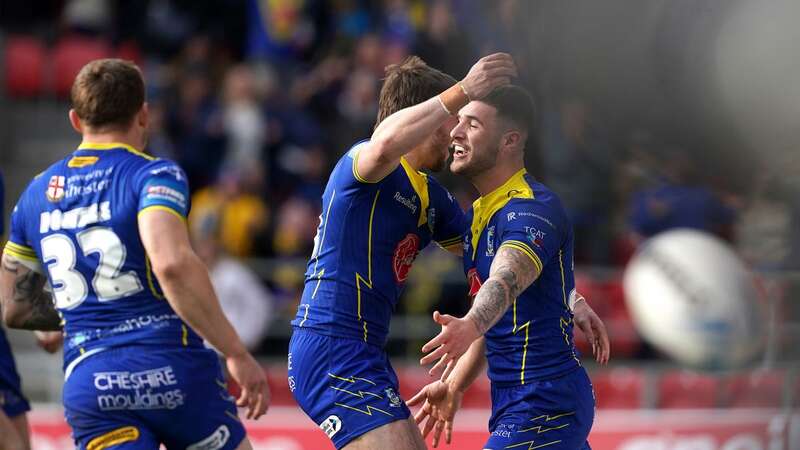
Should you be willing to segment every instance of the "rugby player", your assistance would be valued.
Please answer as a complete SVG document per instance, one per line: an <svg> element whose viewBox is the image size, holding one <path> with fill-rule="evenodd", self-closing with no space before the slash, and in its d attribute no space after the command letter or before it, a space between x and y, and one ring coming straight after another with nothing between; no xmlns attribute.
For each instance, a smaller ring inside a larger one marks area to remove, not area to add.
<svg viewBox="0 0 800 450"><path fill-rule="evenodd" d="M399 398L397 377L384 350L390 320L416 254L432 241L460 255L462 234L465 226L463 214L454 199L434 178L421 171L441 171L449 155L449 134L456 122L453 114L471 98L480 99L496 87L508 84L517 71L510 55L499 53L479 59L460 83L413 56L400 65L390 66L380 95L377 123L371 138L354 145L336 164L323 194L319 228L305 278L305 287L293 325L288 358L289 387L301 408L329 437L337 449L425 449L425 445L405 403Z"/></svg>
<svg viewBox="0 0 800 450"><path fill-rule="evenodd" d="M64 411L79 450L121 449L156 450L162 443L168 448L251 449L232 398L228 395L216 353L203 347L203 337L223 354L230 376L243 387L237 404L247 407L247 418L257 418L267 410L269 394L264 373L222 313L204 265L191 248L185 222L189 209L189 192L185 174L174 162L145 155L148 119L144 82L139 68L126 61L109 59L92 61L81 69L72 87L69 120L83 140L77 149L29 182L12 213L10 235L2 257L0 288L4 322L10 327L40 330L64 330ZM43 289L48 281L53 291Z"/></svg>
<svg viewBox="0 0 800 450"><path fill-rule="evenodd" d="M451 373L444 374L445 380L428 385L408 403L425 403L416 418L420 423L428 416L423 435L435 429L434 443L444 427L447 443L451 440L452 421L464 391L475 379L487 360L492 389L492 412L485 449L527 448L590 449L587 439L594 417L594 398L591 383L577 355L573 342L573 309L589 307L574 288L572 229L557 195L529 175L524 168L524 150L534 116L534 106L529 94L519 86L507 85L499 87L482 99L473 100L458 112L458 125L450 132L455 155L449 169L468 178L481 194L466 215L470 226L465 238L463 260L474 300L469 312L462 318L434 313L434 320L442 326L442 332L423 347L422 365L436 362L434 373L457 361ZM590 331L598 362L606 364L610 351L604 325L592 311L582 329Z"/></svg>

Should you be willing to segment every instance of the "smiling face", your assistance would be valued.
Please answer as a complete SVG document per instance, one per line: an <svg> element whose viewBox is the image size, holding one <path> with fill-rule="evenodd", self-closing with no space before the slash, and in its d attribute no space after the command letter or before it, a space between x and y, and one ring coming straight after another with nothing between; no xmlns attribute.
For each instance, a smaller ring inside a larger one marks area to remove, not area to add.
<svg viewBox="0 0 800 450"><path fill-rule="evenodd" d="M499 152L501 137L501 133L498 115L494 107L479 101L472 101L460 110L458 116L458 123L450 134L453 152L453 159L450 165L450 170L454 173L469 177L473 177L490 169L495 166Z"/></svg>

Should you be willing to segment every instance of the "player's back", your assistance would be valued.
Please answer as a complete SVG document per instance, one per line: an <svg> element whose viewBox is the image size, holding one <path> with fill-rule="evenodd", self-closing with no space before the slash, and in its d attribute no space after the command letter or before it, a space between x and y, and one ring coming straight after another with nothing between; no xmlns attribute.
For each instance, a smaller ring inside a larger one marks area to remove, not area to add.
<svg viewBox="0 0 800 450"><path fill-rule="evenodd" d="M188 195L184 173L173 162L154 158L123 144L89 144L78 148L74 153L52 165L29 184L12 213L12 230L7 250L20 257L40 261L52 286L55 304L64 321L65 335L65 365L80 355L119 345L156 345L161 347L202 346L200 338L180 320L166 300L154 275L139 236L137 214L146 208L159 208L184 217L188 211Z"/></svg>

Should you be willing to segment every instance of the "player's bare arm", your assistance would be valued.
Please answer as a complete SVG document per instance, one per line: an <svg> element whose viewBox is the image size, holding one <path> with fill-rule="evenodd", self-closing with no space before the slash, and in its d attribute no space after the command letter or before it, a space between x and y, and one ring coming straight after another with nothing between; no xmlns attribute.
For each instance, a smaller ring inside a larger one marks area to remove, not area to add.
<svg viewBox="0 0 800 450"><path fill-rule="evenodd" d="M432 363L438 359L438 363L431 369L431 373L437 373L451 363L459 359L476 339L481 336L500 319L519 294L530 286L540 273L538 267L530 257L521 251L514 248L501 246L492 262L489 277L483 284L477 294L470 310L463 318L457 318L447 315L434 314L434 320L442 326L442 332L422 347L422 353L429 353L419 361L424 365Z"/></svg>
<svg viewBox="0 0 800 450"><path fill-rule="evenodd" d="M61 320L55 308L51 295L44 290L47 279L44 275L30 268L18 258L5 252L2 257L2 269L0 269L0 301L2 305L3 319L6 325L12 328L18 328L34 330L46 330L53 331L61 329Z"/></svg>
<svg viewBox="0 0 800 450"><path fill-rule="evenodd" d="M176 215L160 210L147 210L139 216L138 221L142 242L152 263L153 270L163 289L170 304L178 315L189 324L192 328L225 356L230 375L241 385L242 392L237 404L248 408L247 418L257 418L266 412L270 398L269 389L262 369L247 350L233 327L224 315L211 283L206 267L192 249L185 224Z"/></svg>
<svg viewBox="0 0 800 450"><path fill-rule="evenodd" d="M472 99L482 98L498 86L510 83L511 77L517 76L516 67L510 55L503 53L495 53L480 59L471 69L463 80L441 95L430 99L417 105L400 110L383 120L376 128L367 147L360 151L356 161L356 169L359 177L370 182L377 182L393 171L398 165L401 157L412 150L435 132L451 115L456 113L458 108ZM449 111L448 103L452 104Z"/></svg>

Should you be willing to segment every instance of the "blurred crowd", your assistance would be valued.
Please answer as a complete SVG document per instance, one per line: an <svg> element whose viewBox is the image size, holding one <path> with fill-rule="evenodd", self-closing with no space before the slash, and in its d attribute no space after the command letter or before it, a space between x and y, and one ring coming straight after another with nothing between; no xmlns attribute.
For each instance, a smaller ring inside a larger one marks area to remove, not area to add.
<svg viewBox="0 0 800 450"><path fill-rule="evenodd" d="M684 138L645 121L623 121L606 116L609 106L581 90L578 78L564 78L570 67L553 55L553 33L537 17L546 2L515 0L372 0L148 0L68 0L37 2L37 7L9 1L0 20L7 33L32 32L51 40L68 34L107 41L112 46L126 46L145 72L152 125L149 152L177 160L187 172L193 194L190 227L213 272L220 271L234 297L239 279L253 279L242 259L262 257L305 259L310 254L321 208L320 199L331 167L350 145L371 135L384 68L413 54L460 79L479 56L498 50L511 52L521 70L519 82L534 93L537 101L539 138L529 150L529 169L561 196L576 230L576 265L623 266L641 240L670 228L689 227L709 231L735 244L751 265L766 270L797 267L800 206L793 190L767 171L735 164L701 140ZM269 288L259 294L279 316L291 316L302 284L302 269L272 275ZM405 308L424 313L444 299L440 289L428 293L424 282ZM471 186L444 173L441 177L466 208L476 196ZM435 256L433 267L451 268L458 263ZM264 336L254 336L253 347ZM426 271L435 280L437 271Z"/></svg>

